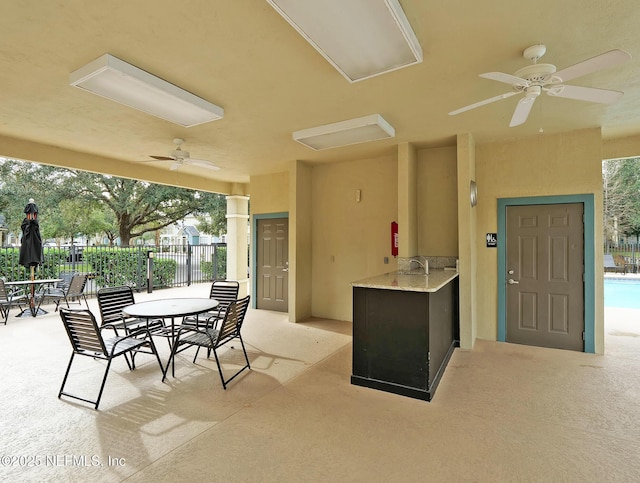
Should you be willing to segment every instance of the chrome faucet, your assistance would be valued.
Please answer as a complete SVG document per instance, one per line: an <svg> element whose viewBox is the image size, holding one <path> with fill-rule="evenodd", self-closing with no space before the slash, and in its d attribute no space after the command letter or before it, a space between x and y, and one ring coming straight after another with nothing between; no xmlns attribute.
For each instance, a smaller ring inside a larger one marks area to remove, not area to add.
<svg viewBox="0 0 640 483"><path fill-rule="evenodd" d="M428 274L428 262L427 262L424 264L418 260L416 259L411 259L409 263L409 269L411 269L411 263L415 263L419 265L424 271L425 274Z"/></svg>

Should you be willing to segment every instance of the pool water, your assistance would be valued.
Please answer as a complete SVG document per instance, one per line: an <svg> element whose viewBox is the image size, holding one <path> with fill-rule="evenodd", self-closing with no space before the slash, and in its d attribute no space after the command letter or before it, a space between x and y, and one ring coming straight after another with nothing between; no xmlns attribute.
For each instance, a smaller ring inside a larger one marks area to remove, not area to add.
<svg viewBox="0 0 640 483"><path fill-rule="evenodd" d="M605 307L640 309L640 280L604 279L604 303Z"/></svg>

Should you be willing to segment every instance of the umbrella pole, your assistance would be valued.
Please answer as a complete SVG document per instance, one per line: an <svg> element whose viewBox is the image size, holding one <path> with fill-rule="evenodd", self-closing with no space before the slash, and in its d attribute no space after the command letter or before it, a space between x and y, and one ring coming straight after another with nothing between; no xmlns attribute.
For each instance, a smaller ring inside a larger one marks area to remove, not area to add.
<svg viewBox="0 0 640 483"><path fill-rule="evenodd" d="M32 315L35 307L35 284L31 282L31 289L30 306L32 313ZM35 279L35 267L32 265L30 268L31 281L33 282Z"/></svg>

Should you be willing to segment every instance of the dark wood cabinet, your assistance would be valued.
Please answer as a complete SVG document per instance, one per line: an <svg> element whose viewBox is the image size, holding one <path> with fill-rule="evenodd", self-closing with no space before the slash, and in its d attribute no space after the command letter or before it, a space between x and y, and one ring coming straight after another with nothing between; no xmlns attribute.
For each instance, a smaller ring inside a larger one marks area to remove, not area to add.
<svg viewBox="0 0 640 483"><path fill-rule="evenodd" d="M351 380L353 384L429 401L432 397L448 361L458 342L457 277L435 292L409 291L359 287L353 287L353 370Z"/></svg>

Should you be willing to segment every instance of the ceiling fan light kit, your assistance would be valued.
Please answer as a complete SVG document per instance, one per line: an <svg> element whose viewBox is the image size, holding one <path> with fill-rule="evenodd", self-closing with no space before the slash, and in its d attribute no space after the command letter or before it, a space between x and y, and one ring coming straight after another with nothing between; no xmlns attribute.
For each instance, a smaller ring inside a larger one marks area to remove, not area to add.
<svg viewBox="0 0 640 483"><path fill-rule="evenodd" d="M536 99L543 92L550 96L606 104L610 104L622 97L623 92L614 90L568 85L563 82L627 62L631 57L627 52L620 50L612 50L573 65L557 72L555 65L536 62L546 53L546 47L542 44L538 44L524 50L523 57L534 63L520 69L512 75L499 72L480 73L480 77L511 85L512 91L451 111L448 115L456 115L481 106L519 94L524 94L516 106L509 126L514 127L525 123Z"/></svg>

